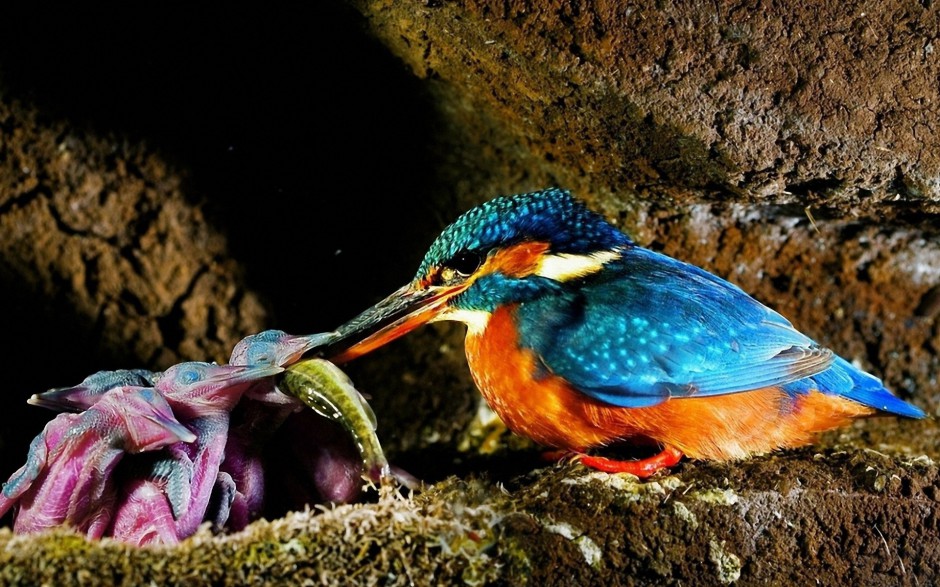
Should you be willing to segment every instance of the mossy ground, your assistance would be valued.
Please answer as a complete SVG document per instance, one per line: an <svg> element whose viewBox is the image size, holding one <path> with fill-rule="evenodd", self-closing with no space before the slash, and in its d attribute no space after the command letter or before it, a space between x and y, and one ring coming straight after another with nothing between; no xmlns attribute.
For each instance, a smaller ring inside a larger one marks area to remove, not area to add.
<svg viewBox="0 0 940 587"><path fill-rule="evenodd" d="M597 473L575 464L544 466L499 482L486 472L446 479L409 496L385 490L370 503L317 508L254 524L241 533L214 537L205 529L176 548L136 548L106 540L94 543L63 530L34 537L14 537L7 529L0 532L0 581L4 584L113 585L161 584L170 585L307 584L407 585L724 584L802 584L806 582L884 584L896 581L929 584L937 579L940 557L936 510L940 495L940 474L930 457L892 457L874 451L848 448L794 451L732 464L687 463L643 482L631 476ZM802 564L781 565L783 560L802 560Z"/></svg>

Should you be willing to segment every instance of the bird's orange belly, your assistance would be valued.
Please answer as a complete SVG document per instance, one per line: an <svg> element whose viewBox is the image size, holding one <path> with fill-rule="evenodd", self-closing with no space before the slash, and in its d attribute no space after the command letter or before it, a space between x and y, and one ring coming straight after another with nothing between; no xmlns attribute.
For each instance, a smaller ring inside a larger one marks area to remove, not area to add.
<svg viewBox="0 0 940 587"><path fill-rule="evenodd" d="M721 396L673 399L646 408L623 408L600 402L574 389L563 379L551 374L533 377L539 370L534 352L519 348L510 309L501 309L494 313L482 334L468 336L466 349L469 365L475 381L486 400L510 429L543 445L567 449L583 450L637 437L645 437L673 447L694 458L726 460L786 447L809 444L819 432L843 425L856 417L873 414L873 410L850 400L817 392L794 399L775 387Z"/></svg>

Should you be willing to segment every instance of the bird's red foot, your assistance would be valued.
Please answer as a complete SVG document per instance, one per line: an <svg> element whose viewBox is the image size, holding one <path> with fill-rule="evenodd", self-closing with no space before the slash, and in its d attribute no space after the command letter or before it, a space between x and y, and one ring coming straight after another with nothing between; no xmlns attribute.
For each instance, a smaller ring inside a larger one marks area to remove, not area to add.
<svg viewBox="0 0 940 587"><path fill-rule="evenodd" d="M659 453L647 458L635 461L622 461L598 456L582 455L578 457L579 462L588 467L601 471L611 473L629 473L641 478L649 477L658 471L675 465L683 458L683 453L673 447L667 446Z"/></svg>

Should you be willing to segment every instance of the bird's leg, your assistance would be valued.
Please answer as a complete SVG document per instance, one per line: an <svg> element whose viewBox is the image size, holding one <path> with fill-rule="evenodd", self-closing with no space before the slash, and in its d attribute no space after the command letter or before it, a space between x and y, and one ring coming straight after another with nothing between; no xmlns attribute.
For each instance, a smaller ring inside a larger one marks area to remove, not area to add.
<svg viewBox="0 0 940 587"><path fill-rule="evenodd" d="M236 497L237 491L235 482L230 474L220 470L210 496L210 501L204 519L212 522L212 530L217 533L222 531L229 519L234 501Z"/></svg>
<svg viewBox="0 0 940 587"><path fill-rule="evenodd" d="M611 473L629 473L641 478L649 477L658 471L676 465L682 458L684 454L672 446L665 446L661 452L650 457L635 461L622 461L598 456L582 455L578 457L579 462L588 467L601 471Z"/></svg>
<svg viewBox="0 0 940 587"><path fill-rule="evenodd" d="M577 458L581 453L570 450L556 449L558 450L545 450L540 453L540 458L546 462L565 462L569 459Z"/></svg>

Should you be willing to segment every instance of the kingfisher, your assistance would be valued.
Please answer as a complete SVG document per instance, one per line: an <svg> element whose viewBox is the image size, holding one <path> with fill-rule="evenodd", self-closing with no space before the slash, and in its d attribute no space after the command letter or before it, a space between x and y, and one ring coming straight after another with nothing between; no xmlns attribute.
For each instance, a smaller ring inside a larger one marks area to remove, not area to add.
<svg viewBox="0 0 940 587"><path fill-rule="evenodd" d="M925 412L893 395L880 381L801 333L786 319L734 285L698 267L642 247L565 190L556 188L494 199L464 213L432 243L412 281L344 325L324 351L334 362L350 361L431 321L452 320L467 324L465 350L471 375L486 401L512 431L597 470L648 476L684 458L725 461L811 443L820 432L847 424L851 419L885 413L921 419ZM661 451L641 460L620 460L591 453L615 443L653 441Z"/></svg>

